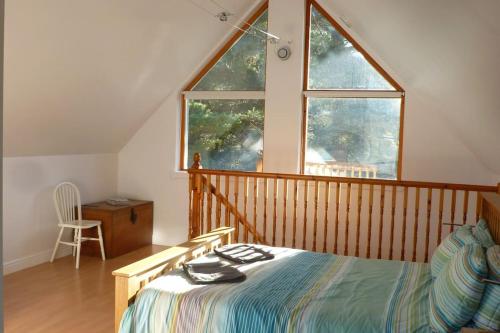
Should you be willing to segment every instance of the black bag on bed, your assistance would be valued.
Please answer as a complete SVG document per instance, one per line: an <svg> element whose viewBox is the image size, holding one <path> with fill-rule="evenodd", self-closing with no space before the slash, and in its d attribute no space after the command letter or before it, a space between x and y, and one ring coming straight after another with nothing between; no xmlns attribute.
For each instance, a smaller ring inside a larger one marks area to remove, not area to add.
<svg viewBox="0 0 500 333"><path fill-rule="evenodd" d="M246 275L235 268L220 262L212 262L210 263L194 263L182 264L185 273L192 283L197 284L233 283L245 281Z"/></svg>
<svg viewBox="0 0 500 333"><path fill-rule="evenodd" d="M227 245L220 248L214 249L214 253L218 256L231 261L244 264L273 259L274 255L265 251L260 248L251 245L245 244L237 244L233 245Z"/></svg>

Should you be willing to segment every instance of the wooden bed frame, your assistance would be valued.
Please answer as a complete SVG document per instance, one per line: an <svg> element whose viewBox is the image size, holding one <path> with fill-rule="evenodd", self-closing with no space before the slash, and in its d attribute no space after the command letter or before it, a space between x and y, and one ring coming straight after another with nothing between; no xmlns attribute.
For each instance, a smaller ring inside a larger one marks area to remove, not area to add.
<svg viewBox="0 0 500 333"><path fill-rule="evenodd" d="M134 301L136 294L149 282L164 272L170 271L179 267L182 263L198 257L211 251L215 248L231 243L234 228L228 227L222 227L178 245L116 270L112 273L115 277L115 332L118 332L121 319L123 314L130 303Z"/></svg>
<svg viewBox="0 0 500 333"><path fill-rule="evenodd" d="M488 226L491 233L496 244L500 244L500 193L480 193L480 216L484 218L488 222Z"/></svg>
<svg viewBox="0 0 500 333"><path fill-rule="evenodd" d="M234 228L230 227L221 227L183 243L114 271L115 281L115 331L118 332L121 319L123 314L127 308L134 300L138 292L149 282L164 272L172 270L178 267L181 263L200 256L220 246L231 243ZM486 219L493 237L496 243L500 243L500 194L484 192L479 195L479 202L480 216Z"/></svg>

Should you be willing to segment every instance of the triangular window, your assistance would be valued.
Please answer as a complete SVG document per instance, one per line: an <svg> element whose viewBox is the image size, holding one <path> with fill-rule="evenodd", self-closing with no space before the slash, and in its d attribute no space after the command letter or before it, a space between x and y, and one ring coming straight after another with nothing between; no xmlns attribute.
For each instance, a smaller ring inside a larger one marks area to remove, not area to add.
<svg viewBox="0 0 500 333"><path fill-rule="evenodd" d="M252 171L261 171L263 154L264 109L267 37L263 32L267 32L268 19L266 2L247 20L216 54L185 89L183 95L183 119L181 155L181 169L189 168L194 153L201 153L204 168Z"/></svg>
<svg viewBox="0 0 500 333"><path fill-rule="evenodd" d="M256 29L267 31L267 10L253 23L254 28L248 33L243 34L217 62L196 85L192 90L201 91L265 91L266 52L267 40Z"/></svg>
<svg viewBox="0 0 500 333"><path fill-rule="evenodd" d="M356 90L360 89L381 90L396 90L367 60L362 53L355 48L353 44L340 33L335 28L330 21L326 18L312 5L310 20L310 40L309 38L310 54L308 88L320 90L329 89L341 89Z"/></svg>
<svg viewBox="0 0 500 333"><path fill-rule="evenodd" d="M396 179L401 177L401 146L404 92L397 82L353 39L343 27L339 24L314 0L308 0L306 32L306 61L304 87L306 116L303 128L303 169L304 173L332 176Z"/></svg>

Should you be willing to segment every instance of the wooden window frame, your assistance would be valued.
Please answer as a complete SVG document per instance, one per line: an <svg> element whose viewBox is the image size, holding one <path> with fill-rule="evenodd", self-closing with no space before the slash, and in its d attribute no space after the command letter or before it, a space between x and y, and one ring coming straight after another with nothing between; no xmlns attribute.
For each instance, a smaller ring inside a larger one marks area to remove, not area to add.
<svg viewBox="0 0 500 333"><path fill-rule="evenodd" d="M308 97L337 98L401 98L400 117L397 172L396 179L401 181L402 173L403 144L405 101L405 92L401 85L388 74L375 60L316 0L305 0L306 12L304 61L302 111L302 126L301 141L300 164L300 173L305 174L305 163L307 140ZM386 81L393 86L395 90L351 90L339 89L323 90L309 89L308 83L309 79L310 34L311 18L311 10L313 6L334 28L338 32L352 44L355 49L363 55L370 65L376 69L379 74L383 76Z"/></svg>
<svg viewBox="0 0 500 333"><path fill-rule="evenodd" d="M186 142L187 101L191 95L191 99L197 98L200 99L204 96L208 99L265 99L265 91L194 91L192 90L196 85L225 54L242 36L249 28L268 8L268 1L266 0L245 20L236 31L223 45L215 54L201 69L189 83L182 89L181 96L181 117L180 140L180 150L179 171L186 171L189 167L189 162L186 158L186 150L187 152ZM236 97L237 94L241 97ZM267 72L267 63L266 70Z"/></svg>

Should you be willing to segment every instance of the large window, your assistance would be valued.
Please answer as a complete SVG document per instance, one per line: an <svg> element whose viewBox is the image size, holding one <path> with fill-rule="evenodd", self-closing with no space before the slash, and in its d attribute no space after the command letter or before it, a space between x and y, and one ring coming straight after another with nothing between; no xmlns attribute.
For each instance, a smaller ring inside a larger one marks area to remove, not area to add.
<svg viewBox="0 0 500 333"><path fill-rule="evenodd" d="M197 151L202 154L204 168L217 169L244 170L255 171L262 158L263 133L264 121L264 100L259 99L251 100L219 100L215 99L199 100L188 100L189 119L188 150L189 157Z"/></svg>
<svg viewBox="0 0 500 333"><path fill-rule="evenodd" d="M309 1L307 17L309 29L306 33L306 48L308 63L305 69L304 93L306 98L305 106L307 115L304 124L303 169L305 173L340 176L395 179L400 177L400 139L401 119L404 94L402 89L322 8L313 1Z"/></svg>
<svg viewBox="0 0 500 333"><path fill-rule="evenodd" d="M267 12L265 4L253 16L249 21L256 29L247 32L239 31L209 64L194 81L189 84L183 96L183 126L181 155L181 170L189 167L192 156L196 152L201 153L204 168L252 171L261 170L263 153L264 101L267 39L257 29L267 32Z"/></svg>
<svg viewBox="0 0 500 333"><path fill-rule="evenodd" d="M333 176L394 179L401 179L401 154L404 92L401 86L314 0L304 0L307 5L306 17L304 83L304 115L302 133L290 133L302 137L301 169L303 173ZM200 152L204 168L249 171L261 171L263 158L267 41L267 36L260 31L268 31L267 3L260 7L185 88L182 97L181 153L180 168L185 169L190 167L194 153Z"/></svg>

